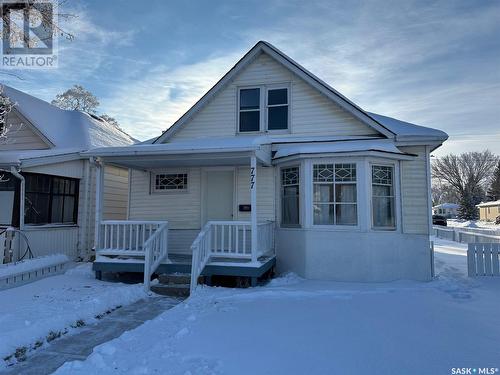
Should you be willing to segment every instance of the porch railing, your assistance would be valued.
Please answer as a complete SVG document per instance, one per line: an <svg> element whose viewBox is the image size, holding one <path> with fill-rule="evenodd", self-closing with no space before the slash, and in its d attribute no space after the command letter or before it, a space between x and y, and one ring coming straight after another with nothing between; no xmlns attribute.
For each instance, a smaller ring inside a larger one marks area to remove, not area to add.
<svg viewBox="0 0 500 375"><path fill-rule="evenodd" d="M144 286L146 291L149 291L151 276L165 259L168 259L168 222L165 222L157 228L144 244L144 251L145 255L144 262Z"/></svg>
<svg viewBox="0 0 500 375"><path fill-rule="evenodd" d="M139 256L144 255L144 245L162 225L167 223L164 221L139 221L117 220L107 220L101 222L99 229L99 239L96 245L96 253L100 255L134 255Z"/></svg>
<svg viewBox="0 0 500 375"><path fill-rule="evenodd" d="M200 232L191 247L192 253L191 288L192 292L196 286L198 279L211 257L229 258L238 259L252 259L251 232L251 222L243 221L209 221ZM258 224L257 237L256 258L268 254L274 254L274 222L269 221Z"/></svg>

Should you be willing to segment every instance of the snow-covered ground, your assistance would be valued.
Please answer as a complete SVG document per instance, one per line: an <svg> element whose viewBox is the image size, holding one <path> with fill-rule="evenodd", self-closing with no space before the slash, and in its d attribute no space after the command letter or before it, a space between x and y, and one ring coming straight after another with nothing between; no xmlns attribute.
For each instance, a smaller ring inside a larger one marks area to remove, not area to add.
<svg viewBox="0 0 500 375"><path fill-rule="evenodd" d="M33 271L39 269L46 267L57 265L63 263L69 262L70 260L66 255L60 254L53 254L55 255L50 255L36 258L23 260L18 262L4 264L0 264L0 277L5 277L25 272Z"/></svg>
<svg viewBox="0 0 500 375"><path fill-rule="evenodd" d="M186 301L134 330L96 348L88 360L66 363L56 374L146 374L151 373L174 374L451 374L455 367L500 367L500 278L468 279L466 275L466 246L436 238L436 270L439 279L428 283L405 281L374 284L327 282L304 280L292 275L275 279L268 286L245 289L203 288Z"/></svg>
<svg viewBox="0 0 500 375"><path fill-rule="evenodd" d="M500 232L500 225L497 225L493 222L474 220L465 220L453 219L449 219L448 218L447 223L449 227L474 228L481 229L499 230Z"/></svg>
<svg viewBox="0 0 500 375"><path fill-rule="evenodd" d="M4 358L12 354L19 348L22 353L24 347L27 351L40 345L47 345L47 341L66 331L69 333L79 325L96 321L96 316L121 305L126 305L145 297L142 284L130 285L100 281L95 279L90 263L77 266L69 270L64 274L47 278L33 283L0 292L0 358ZM0 370L6 363L0 359Z"/></svg>

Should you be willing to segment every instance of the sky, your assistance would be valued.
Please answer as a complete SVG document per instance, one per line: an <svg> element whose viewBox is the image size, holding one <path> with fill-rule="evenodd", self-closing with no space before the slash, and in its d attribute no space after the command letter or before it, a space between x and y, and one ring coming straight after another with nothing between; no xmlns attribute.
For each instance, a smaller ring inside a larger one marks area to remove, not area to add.
<svg viewBox="0 0 500 375"><path fill-rule="evenodd" d="M75 84L80 84L97 96L100 102L99 113L105 113L117 119L124 130L141 140L157 136L174 122L192 105L260 39L271 43L366 110L446 131L451 138L437 151L436 155L488 149L500 155L500 0L465 1L388 0L378 1L297 1L293 0L239 1L185 1L67 0L59 10L77 15L60 26L75 35L74 41L59 39L59 65L57 69L29 71L8 71L18 76L0 74L2 82L48 101Z"/></svg>

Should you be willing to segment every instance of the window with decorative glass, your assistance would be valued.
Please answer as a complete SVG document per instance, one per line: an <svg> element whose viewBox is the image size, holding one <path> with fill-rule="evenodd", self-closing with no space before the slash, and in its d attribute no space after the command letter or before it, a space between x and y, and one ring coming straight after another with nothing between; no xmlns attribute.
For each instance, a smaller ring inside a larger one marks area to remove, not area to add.
<svg viewBox="0 0 500 375"><path fill-rule="evenodd" d="M313 221L314 225L347 225L354 226L358 224L357 213L357 198L356 167L356 163L338 163L334 164L315 164L313 167Z"/></svg>
<svg viewBox="0 0 500 375"><path fill-rule="evenodd" d="M281 226L299 226L300 222L300 211L299 207L300 201L299 195L300 187L299 188L300 182L299 167L290 167L281 169L281 193L282 197L281 202Z"/></svg>
<svg viewBox="0 0 500 375"><path fill-rule="evenodd" d="M394 170L393 166L373 165L372 168L372 214L373 228L390 229L395 228L395 205L394 182Z"/></svg>
<svg viewBox="0 0 500 375"><path fill-rule="evenodd" d="M154 191L157 192L176 191L180 191L187 190L188 184L188 177L187 173L155 173L154 176Z"/></svg>

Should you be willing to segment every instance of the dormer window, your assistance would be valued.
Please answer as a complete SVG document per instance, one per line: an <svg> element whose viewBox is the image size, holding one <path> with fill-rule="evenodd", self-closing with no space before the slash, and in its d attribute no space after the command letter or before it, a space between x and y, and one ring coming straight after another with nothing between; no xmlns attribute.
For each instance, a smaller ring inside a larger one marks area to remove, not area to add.
<svg viewBox="0 0 500 375"><path fill-rule="evenodd" d="M239 99L238 106L239 117L238 122L238 129L240 133L251 132L286 131L289 127L289 87L281 85L266 86L264 85L257 87L240 88L238 98Z"/></svg>
<svg viewBox="0 0 500 375"><path fill-rule="evenodd" d="M239 97L239 132L256 132L260 131L260 88L250 88L246 89L241 89Z"/></svg>

